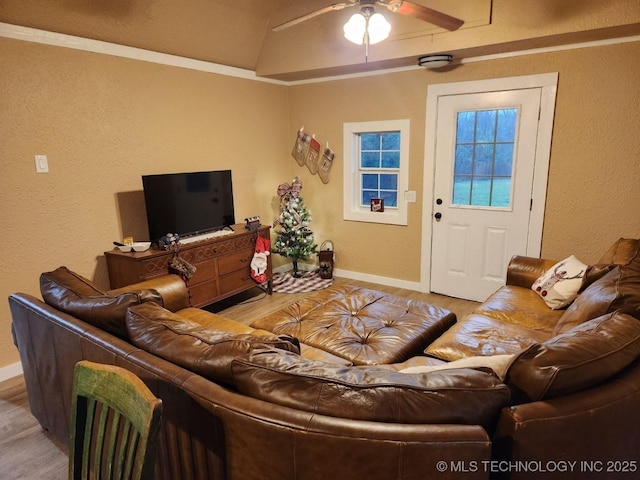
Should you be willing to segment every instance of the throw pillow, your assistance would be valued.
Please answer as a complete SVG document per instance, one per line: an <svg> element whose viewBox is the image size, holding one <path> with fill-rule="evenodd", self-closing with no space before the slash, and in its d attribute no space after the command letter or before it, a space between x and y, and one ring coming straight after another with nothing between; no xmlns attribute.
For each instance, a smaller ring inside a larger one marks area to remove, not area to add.
<svg viewBox="0 0 640 480"><path fill-rule="evenodd" d="M543 343L533 345L516 357L507 371L507 384L524 393L532 401L537 401L571 393L595 386L621 371L640 355L640 321L626 314L617 311L585 322Z"/></svg>
<svg viewBox="0 0 640 480"><path fill-rule="evenodd" d="M162 305L162 297L154 289L147 289L137 290L116 295L110 295L100 290L87 279L75 273L63 266L53 271L41 274L40 279L41 295L46 303L61 311L65 312L121 338L127 338L127 332L125 324L125 318L128 307L147 302L153 302Z"/></svg>
<svg viewBox="0 0 640 480"><path fill-rule="evenodd" d="M500 355L476 356L467 357L440 365L430 365L409 367L399 370L400 373L430 373L436 371L447 370L459 368L469 368L485 370L486 369L490 370L494 373L502 380L504 380L507 369L514 357L512 354L504 354Z"/></svg>
<svg viewBox="0 0 640 480"><path fill-rule="evenodd" d="M492 425L501 409L508 404L510 397L509 389L494 374L470 369L455 369L439 372L415 374L406 374L371 366L343 366L306 359L288 352L269 349L255 349L248 358L234 360L231 367L235 386L242 394L280 405L327 416L382 422L407 423Z"/></svg>
<svg viewBox="0 0 640 480"><path fill-rule="evenodd" d="M575 256L572 255L557 263L537 279L531 287L545 302L551 309L559 309L567 306L576 298L582 286L583 278L587 269L587 265L578 260Z"/></svg>

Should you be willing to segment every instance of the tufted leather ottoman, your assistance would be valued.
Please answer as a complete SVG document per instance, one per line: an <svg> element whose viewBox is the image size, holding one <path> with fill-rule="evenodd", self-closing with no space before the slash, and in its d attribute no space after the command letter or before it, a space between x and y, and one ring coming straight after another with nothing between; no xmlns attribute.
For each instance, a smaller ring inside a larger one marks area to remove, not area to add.
<svg viewBox="0 0 640 480"><path fill-rule="evenodd" d="M348 360L357 365L384 364L402 362L415 355L421 354L426 347L456 322L455 314L445 309L422 302L369 289L345 285L337 285L317 292L268 316L255 321L251 326L280 334L295 336L302 342Z"/></svg>

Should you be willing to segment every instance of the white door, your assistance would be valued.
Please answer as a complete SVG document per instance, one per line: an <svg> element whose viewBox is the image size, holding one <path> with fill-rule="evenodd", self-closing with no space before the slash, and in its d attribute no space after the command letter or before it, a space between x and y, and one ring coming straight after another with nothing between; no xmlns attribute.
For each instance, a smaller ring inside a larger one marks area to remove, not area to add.
<svg viewBox="0 0 640 480"><path fill-rule="evenodd" d="M437 111L433 200L431 266L430 291L460 298L482 301L504 284L508 261L514 254L526 254L529 232L541 96L540 87L496 92L443 96L438 98Z"/></svg>

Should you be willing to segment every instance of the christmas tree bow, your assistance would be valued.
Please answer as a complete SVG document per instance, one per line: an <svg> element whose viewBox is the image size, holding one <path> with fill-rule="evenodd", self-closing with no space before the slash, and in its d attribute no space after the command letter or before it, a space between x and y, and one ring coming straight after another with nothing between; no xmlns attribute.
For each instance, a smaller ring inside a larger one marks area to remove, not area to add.
<svg viewBox="0 0 640 480"><path fill-rule="evenodd" d="M277 192L280 198L280 215L285 211L285 206L291 203L294 199L298 198L302 188L302 182L296 177L290 185L286 182L278 186ZM301 221L301 219L298 213L294 208L292 214L297 224ZM281 220L277 218L273 225L275 227L278 223L282 224ZM294 226L294 230L300 229L300 225Z"/></svg>
<svg viewBox="0 0 640 480"><path fill-rule="evenodd" d="M302 184L303 183L296 179L292 182L292 186L287 183L284 183L278 186L278 194L282 201L284 196L290 194L293 198L298 197L302 188Z"/></svg>

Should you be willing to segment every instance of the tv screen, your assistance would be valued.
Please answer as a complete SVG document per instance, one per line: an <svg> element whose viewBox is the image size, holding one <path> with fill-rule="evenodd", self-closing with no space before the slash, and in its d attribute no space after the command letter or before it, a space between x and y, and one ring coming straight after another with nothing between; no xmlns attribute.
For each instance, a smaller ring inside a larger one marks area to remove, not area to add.
<svg viewBox="0 0 640 480"><path fill-rule="evenodd" d="M157 241L169 232L184 237L221 229L234 224L235 220L231 170L218 171L148 175L142 177L150 240Z"/></svg>

